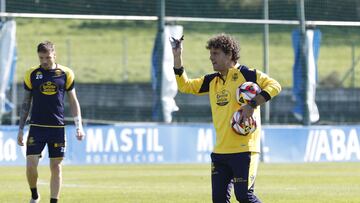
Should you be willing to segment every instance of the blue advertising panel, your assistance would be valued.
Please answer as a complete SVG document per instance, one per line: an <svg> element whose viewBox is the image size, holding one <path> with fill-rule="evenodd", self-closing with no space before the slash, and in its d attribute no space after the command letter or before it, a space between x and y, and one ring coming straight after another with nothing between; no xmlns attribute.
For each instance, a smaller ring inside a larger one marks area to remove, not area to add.
<svg viewBox="0 0 360 203"><path fill-rule="evenodd" d="M263 142L264 162L313 162L336 161L360 161L360 145L359 138L360 126L323 126L301 127L292 127L281 126L277 127L266 127L263 133Z"/></svg>
<svg viewBox="0 0 360 203"><path fill-rule="evenodd" d="M175 125L140 123L111 126L89 126L85 128L86 140L78 141L75 137L75 127L71 126L66 126L67 142L65 164L112 164L129 163L133 164L140 163L209 163L211 151L215 142L215 134L212 124ZM360 145L359 138L360 126L316 126L308 127L286 126L263 126L262 143L263 158L265 162L313 162L336 161L360 161ZM11 126L0 126L0 165L25 165L25 147L18 146L16 141L17 127ZM49 159L45 148L41 164L47 164ZM27 131L25 131L25 140L27 135Z"/></svg>

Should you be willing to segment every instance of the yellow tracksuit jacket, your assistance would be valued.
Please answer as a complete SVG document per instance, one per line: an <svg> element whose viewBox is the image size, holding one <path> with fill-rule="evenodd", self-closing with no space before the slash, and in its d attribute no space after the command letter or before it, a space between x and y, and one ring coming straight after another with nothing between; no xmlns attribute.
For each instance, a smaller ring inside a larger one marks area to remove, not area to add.
<svg viewBox="0 0 360 203"><path fill-rule="evenodd" d="M216 143L214 149L214 153L225 154L244 152L260 152L260 136L261 131L260 110L259 105L254 112L254 116L257 121L257 129L252 133L245 136L241 136L235 133L231 128L230 121L234 112L238 110L240 106L236 100L236 89L243 83L247 81L255 82L260 86L262 90L260 93L267 101L277 95L281 90L280 84L274 79L258 70L250 69L243 65L236 64L233 68L230 68L224 81L218 72L206 75L200 78L192 79L188 78L184 68L174 70L176 77L178 88L180 92L198 95L209 94L213 122L216 133Z"/></svg>

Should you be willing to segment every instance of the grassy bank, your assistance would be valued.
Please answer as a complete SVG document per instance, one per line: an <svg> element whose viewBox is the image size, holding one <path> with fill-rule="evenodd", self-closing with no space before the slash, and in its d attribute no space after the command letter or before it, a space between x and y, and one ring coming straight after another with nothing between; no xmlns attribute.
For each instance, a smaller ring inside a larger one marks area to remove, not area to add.
<svg viewBox="0 0 360 203"><path fill-rule="evenodd" d="M82 20L60 20L38 19L17 19L18 66L17 73L17 80L21 81L25 71L29 67L38 64L36 53L36 45L42 40L50 40L56 43L58 62L73 68L77 77L77 82L113 83L126 82L145 82L151 80L151 55L157 28L156 22L107 21ZM205 49L206 41L215 34L223 32L232 34L241 43L241 63L263 71L263 54L262 29L261 25L190 23L178 23L184 25L185 42L184 47L184 63L187 68L188 74L192 77L200 76L212 71L207 49ZM355 44L355 51L359 51L360 37L360 28L338 28L320 27L323 33L319 59L319 81L332 84L336 81L326 79L332 75L336 75L339 81L351 67L351 45ZM292 68L294 57L291 41L291 31L296 27L292 26L270 26L270 75L280 81L284 87L292 87ZM347 81L343 85L351 84ZM357 69L356 76L360 73Z"/></svg>

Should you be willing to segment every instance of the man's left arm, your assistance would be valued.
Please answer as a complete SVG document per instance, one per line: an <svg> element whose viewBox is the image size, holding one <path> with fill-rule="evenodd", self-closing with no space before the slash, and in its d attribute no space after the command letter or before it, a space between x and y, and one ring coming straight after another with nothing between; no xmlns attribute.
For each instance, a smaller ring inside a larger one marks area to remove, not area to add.
<svg viewBox="0 0 360 203"><path fill-rule="evenodd" d="M75 88L71 89L72 90L67 91L68 98L69 100L70 108L72 115L73 116L76 128L76 136L78 140L82 140L85 136L84 129L83 131L81 112L80 105L77 98Z"/></svg>
<svg viewBox="0 0 360 203"><path fill-rule="evenodd" d="M256 76L257 80L256 81L259 85L262 90L256 97L252 99L252 102L250 102L250 106L251 105L254 107L259 106L265 103L271 99L279 94L281 90L281 86L279 82L274 79L270 77L266 74L260 71L256 71Z"/></svg>
<svg viewBox="0 0 360 203"><path fill-rule="evenodd" d="M257 79L256 81L259 85L262 90L262 92L260 92L259 96L261 96L265 99L264 103L268 101L279 94L281 91L281 87L280 83L273 78L270 77L266 74L260 71L256 71L256 75ZM260 105L263 103L259 104Z"/></svg>
<svg viewBox="0 0 360 203"><path fill-rule="evenodd" d="M255 108L265 103L280 93L281 89L281 87L280 83L266 74L261 72L262 71L256 71L256 82L260 87L263 90L251 100L248 105L243 106L244 112L244 117L246 118L250 117L253 113Z"/></svg>

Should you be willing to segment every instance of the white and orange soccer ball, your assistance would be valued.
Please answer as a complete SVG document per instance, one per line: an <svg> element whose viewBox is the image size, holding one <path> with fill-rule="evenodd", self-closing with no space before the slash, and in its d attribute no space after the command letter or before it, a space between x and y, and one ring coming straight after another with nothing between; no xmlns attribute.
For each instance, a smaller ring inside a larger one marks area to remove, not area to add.
<svg viewBox="0 0 360 203"><path fill-rule="evenodd" d="M255 131L257 127L256 119L252 116L250 118L243 120L242 118L240 121L241 113L242 115L242 110L240 109L233 114L230 124L235 133L245 136Z"/></svg>
<svg viewBox="0 0 360 203"><path fill-rule="evenodd" d="M242 106L246 104L258 94L261 92L261 89L256 83L248 81L239 86L236 91L236 98L238 103Z"/></svg>

